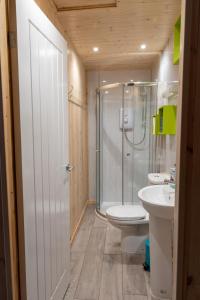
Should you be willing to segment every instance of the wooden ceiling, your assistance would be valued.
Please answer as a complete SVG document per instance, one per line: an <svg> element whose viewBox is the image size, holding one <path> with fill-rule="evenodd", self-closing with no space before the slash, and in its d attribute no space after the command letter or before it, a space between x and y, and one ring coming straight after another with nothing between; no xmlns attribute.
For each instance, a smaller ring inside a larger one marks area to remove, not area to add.
<svg viewBox="0 0 200 300"><path fill-rule="evenodd" d="M156 58L164 48L172 32L174 23L180 14L181 8L181 0L72 0L53 0L56 6L59 18L65 30L83 61L87 69L105 69L128 68L150 68ZM144 51L139 48L142 42L148 46ZM94 46L99 47L99 53L94 53L92 49Z"/></svg>

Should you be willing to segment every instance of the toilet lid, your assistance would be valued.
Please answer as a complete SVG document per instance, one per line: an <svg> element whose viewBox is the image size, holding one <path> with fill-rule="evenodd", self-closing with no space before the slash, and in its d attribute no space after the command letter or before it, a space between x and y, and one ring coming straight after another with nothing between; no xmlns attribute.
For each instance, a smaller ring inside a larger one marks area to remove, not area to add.
<svg viewBox="0 0 200 300"><path fill-rule="evenodd" d="M144 219L146 216L146 212L142 205L120 205L118 206L113 206L107 209L106 213L108 217L113 218L111 219L126 220L135 220Z"/></svg>

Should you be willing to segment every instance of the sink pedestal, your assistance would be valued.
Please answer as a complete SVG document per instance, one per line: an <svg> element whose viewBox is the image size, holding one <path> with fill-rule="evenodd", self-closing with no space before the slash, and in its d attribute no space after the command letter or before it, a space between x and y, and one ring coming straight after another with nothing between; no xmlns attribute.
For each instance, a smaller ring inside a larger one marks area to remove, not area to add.
<svg viewBox="0 0 200 300"><path fill-rule="evenodd" d="M150 247L151 269L150 277L151 295L151 300L166 299L171 299L172 295L172 244L172 220L160 218L155 216L150 215L149 230L150 228Z"/></svg>
<svg viewBox="0 0 200 300"><path fill-rule="evenodd" d="M150 276L151 298L153 300L158 300L163 299L168 300L172 298L172 282L173 278L172 273L172 249L173 245L172 234L174 213L175 195L175 191L172 187L164 185L156 186L157 185L143 188L138 193L139 198L141 199L144 207L150 214L149 224L150 234L150 257L151 271Z"/></svg>

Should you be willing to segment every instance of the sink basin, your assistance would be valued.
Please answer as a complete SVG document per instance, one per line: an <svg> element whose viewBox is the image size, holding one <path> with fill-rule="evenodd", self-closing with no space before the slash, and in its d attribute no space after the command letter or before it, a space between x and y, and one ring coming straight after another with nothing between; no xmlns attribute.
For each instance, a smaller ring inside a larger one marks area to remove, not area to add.
<svg viewBox="0 0 200 300"><path fill-rule="evenodd" d="M151 215L168 220L173 219L174 210L175 198L175 190L168 185L154 185L152 186L148 186L142 189L138 192L138 195L142 202L144 207L150 214Z"/></svg>
<svg viewBox="0 0 200 300"><path fill-rule="evenodd" d="M170 179L170 174L166 173L149 173L148 176L148 180L150 184L157 185L161 185L165 183L165 181L169 181Z"/></svg>

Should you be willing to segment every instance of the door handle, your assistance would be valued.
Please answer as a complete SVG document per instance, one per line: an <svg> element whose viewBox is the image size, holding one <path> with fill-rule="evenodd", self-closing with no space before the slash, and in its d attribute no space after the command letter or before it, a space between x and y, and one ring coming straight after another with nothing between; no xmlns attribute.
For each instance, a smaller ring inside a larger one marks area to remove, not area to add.
<svg viewBox="0 0 200 300"><path fill-rule="evenodd" d="M71 171L72 171L74 167L69 163L65 166L66 172L71 173Z"/></svg>

